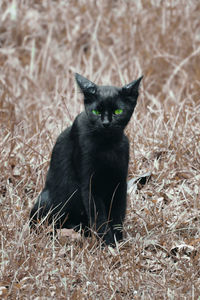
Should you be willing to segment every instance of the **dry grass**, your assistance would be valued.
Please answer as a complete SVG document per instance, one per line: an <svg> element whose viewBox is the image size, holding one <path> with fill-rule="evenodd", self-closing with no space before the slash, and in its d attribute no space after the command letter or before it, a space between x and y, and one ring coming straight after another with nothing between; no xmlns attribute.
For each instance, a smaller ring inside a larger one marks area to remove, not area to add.
<svg viewBox="0 0 200 300"><path fill-rule="evenodd" d="M200 127L200 35L199 1L142 1L102 1L60 1L14 1L1 0L0 5L0 173L0 298L5 299L199 299L200 295ZM71 236L61 236L50 238L44 231L38 235L29 232L28 219L30 209L43 186L52 147L59 133L72 122L77 113L83 109L81 97L76 88L73 75L75 70L99 84L110 84L119 85L127 83L144 73L144 78L138 105L127 131L131 144L130 178L149 172L153 173L148 183L141 190L134 190L130 193L125 226L125 241L115 250L106 248L102 250L95 240L84 240Z"/></svg>

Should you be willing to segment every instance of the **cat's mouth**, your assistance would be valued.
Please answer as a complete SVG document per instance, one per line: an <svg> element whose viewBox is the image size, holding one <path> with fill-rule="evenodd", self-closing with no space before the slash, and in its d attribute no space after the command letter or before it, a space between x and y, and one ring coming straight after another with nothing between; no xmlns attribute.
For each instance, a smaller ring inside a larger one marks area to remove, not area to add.
<svg viewBox="0 0 200 300"><path fill-rule="evenodd" d="M105 127L102 126L100 130L99 131L101 134L108 137L110 136L114 137L112 136L117 136L119 132L120 134L121 130L122 129L114 127L110 125L111 126Z"/></svg>
<svg viewBox="0 0 200 300"><path fill-rule="evenodd" d="M104 124L101 126L101 130L104 132L105 130L105 132L109 132L113 130L113 126L110 124Z"/></svg>
<svg viewBox="0 0 200 300"><path fill-rule="evenodd" d="M100 126L96 127L94 131L97 133L101 134L105 135L103 134L109 135L114 134L115 129L114 129L111 125L106 127L104 126Z"/></svg>

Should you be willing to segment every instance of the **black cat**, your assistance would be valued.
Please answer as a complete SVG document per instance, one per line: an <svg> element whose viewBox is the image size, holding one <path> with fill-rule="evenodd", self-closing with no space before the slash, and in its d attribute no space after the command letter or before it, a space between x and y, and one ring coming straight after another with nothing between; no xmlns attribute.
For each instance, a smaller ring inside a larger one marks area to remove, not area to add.
<svg viewBox="0 0 200 300"><path fill-rule="evenodd" d="M54 221L55 228L73 228L76 230L82 229L87 236L91 228L107 244L115 244L115 239L118 241L122 240L122 225L125 217L126 205L127 183L126 184L129 158L129 144L128 139L123 132L131 117L137 102L139 86L142 77L121 88L110 86L99 86L80 75L76 73L75 78L84 96L85 111L79 114L76 118L72 126L68 128L60 134L54 147L44 189L40 195L30 214L32 224L44 217L48 220L48 224Z"/></svg>

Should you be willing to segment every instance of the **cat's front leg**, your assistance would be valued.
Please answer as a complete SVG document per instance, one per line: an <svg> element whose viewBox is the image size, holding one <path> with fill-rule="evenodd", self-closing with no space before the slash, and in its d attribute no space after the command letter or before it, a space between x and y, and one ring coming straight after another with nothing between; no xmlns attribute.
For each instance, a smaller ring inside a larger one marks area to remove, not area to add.
<svg viewBox="0 0 200 300"><path fill-rule="evenodd" d="M97 233L98 237L102 239L107 245L114 244L114 234L112 228L108 219L107 220L107 216L104 203L103 203L102 199L101 199L90 194L89 189L88 191L85 189L82 194L82 198L86 212L88 219L88 225L90 229Z"/></svg>
<svg viewBox="0 0 200 300"><path fill-rule="evenodd" d="M115 244L113 228L112 228L110 220L108 218L108 214L103 200L102 197L98 196L94 194L93 197L92 211L91 211L94 216L94 220L93 225L98 236L99 237L108 245L113 245Z"/></svg>
<svg viewBox="0 0 200 300"><path fill-rule="evenodd" d="M123 224L125 216L126 210L126 204L127 190L127 186L126 182L121 182L116 189L115 193L113 196L113 201L111 209L111 217L110 215L111 222L111 226L113 229L114 234L117 241L122 241L123 237Z"/></svg>
<svg viewBox="0 0 200 300"><path fill-rule="evenodd" d="M105 206L103 199L99 196L94 193L93 194L92 185L92 177L91 175L88 179L86 176L83 176L81 187L82 200L84 205L88 220L88 227L93 230L97 233L98 237L102 238L106 245L114 244L114 235L113 230L108 219Z"/></svg>

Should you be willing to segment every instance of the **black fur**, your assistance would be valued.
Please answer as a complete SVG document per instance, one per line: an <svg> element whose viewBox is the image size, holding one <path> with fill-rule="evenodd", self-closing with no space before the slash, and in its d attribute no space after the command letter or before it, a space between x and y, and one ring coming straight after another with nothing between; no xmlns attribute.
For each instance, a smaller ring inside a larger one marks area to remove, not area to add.
<svg viewBox="0 0 200 300"><path fill-rule="evenodd" d="M84 96L85 111L77 116L72 126L63 131L58 138L53 150L50 165L47 176L45 186L31 212L31 223L48 215L48 222L50 223L54 220L55 227L73 228L76 230L83 229L86 235L92 228L103 239L106 244L115 244L115 239L118 241L122 240L122 225L125 217L126 205L127 183L126 185L129 157L129 144L128 139L123 132L130 119L136 105L138 94L139 85L142 77L127 85L121 88L110 86L98 86L82 76L76 73L76 80ZM121 114L115 114L116 109L123 110Z"/></svg>

